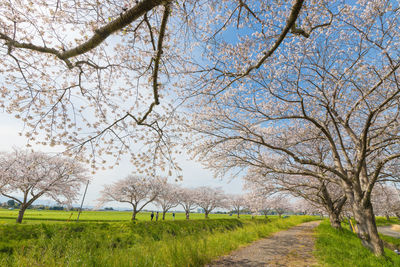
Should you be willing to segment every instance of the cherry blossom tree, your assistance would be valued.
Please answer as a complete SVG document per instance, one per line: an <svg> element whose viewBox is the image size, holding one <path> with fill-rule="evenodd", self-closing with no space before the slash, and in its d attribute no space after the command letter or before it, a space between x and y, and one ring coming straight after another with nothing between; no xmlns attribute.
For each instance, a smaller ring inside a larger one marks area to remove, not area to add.
<svg viewBox="0 0 400 267"><path fill-rule="evenodd" d="M177 198L180 205L181 205L185 212L186 220L189 220L190 212L197 206L196 202L196 189L188 188L180 188L178 192Z"/></svg>
<svg viewBox="0 0 400 267"><path fill-rule="evenodd" d="M325 210L329 217L330 221L332 227L339 229L341 228L340 214L347 198L339 185L330 181L309 176L293 176L285 174L285 175L269 172L267 167L263 168L255 168L254 166L250 168L248 175L244 176L245 182L245 187L258 192L261 194L265 194L261 191L279 192L288 193L295 197L300 197L308 201L313 203L314 206Z"/></svg>
<svg viewBox="0 0 400 267"><path fill-rule="evenodd" d="M293 208L287 195L279 193L265 194L258 190L254 190L246 195L247 202L249 207L252 212L256 213L260 212L264 215L267 220L268 218L268 214L274 211L281 217L283 213Z"/></svg>
<svg viewBox="0 0 400 267"><path fill-rule="evenodd" d="M396 215L399 220L400 220L400 199L394 207L393 206L393 211L395 215ZM397 193L397 196L400 196L400 190L398 189L396 184L395 183L394 187Z"/></svg>
<svg viewBox="0 0 400 267"><path fill-rule="evenodd" d="M117 162L122 155L129 152L133 153L132 160L141 171L145 169L138 166L148 161L148 165L166 163L160 159L168 158L169 153L164 145L169 142L167 135L162 135L167 119L160 110L171 111L166 104L163 108L155 109L160 104L162 84L160 80L166 79L168 61L161 61L164 46L167 42L173 47L166 32L171 12L172 1L109 1L61 1L31 1L18 1L2 2L0 6L0 39L1 69L6 70L0 75L7 85L1 88L4 97L0 105L21 119L30 130L24 133L31 143L36 142L41 144L64 145L69 153L91 151L87 160L93 167L104 164L108 155L113 155ZM137 142L144 147L139 153ZM174 53L171 48L169 55Z"/></svg>
<svg viewBox="0 0 400 267"><path fill-rule="evenodd" d="M246 205L246 199L241 195L227 195L227 202L229 207L235 212L236 212L238 218L240 218L240 212Z"/></svg>
<svg viewBox="0 0 400 267"><path fill-rule="evenodd" d="M284 194L275 194L271 196L269 196L268 201L269 204L268 205L271 209L277 213L280 218L285 212L291 211L292 207L290 200L288 196Z"/></svg>
<svg viewBox="0 0 400 267"><path fill-rule="evenodd" d="M234 47L215 49L212 54L220 56L221 69L202 77L208 92L194 102L190 128L198 133L195 154L208 166L220 174L240 168L247 168L248 164L237 165L236 159L238 155L263 162L278 173L294 175L307 175L334 182L338 180L352 208L358 227L358 236L364 245L378 255L383 255L383 244L378 235L371 200L371 192L378 181L396 181L395 169L399 162L400 114L399 109L400 93L398 80L400 32L399 5L391 1L360 1L356 3L327 3L323 12L329 20L329 26L317 28L308 38L294 38L280 46L282 53L273 54L268 63L253 69L245 77L234 75L243 68L245 62L253 62L254 55L262 56L252 47L263 47L262 42L251 38L238 40ZM322 161L312 150L318 143L326 155Z"/></svg>
<svg viewBox="0 0 400 267"><path fill-rule="evenodd" d="M226 197L222 189L220 188L216 188L205 186L200 187L196 188L196 204L203 209L205 214L205 218L207 219L210 212L217 208L226 208Z"/></svg>
<svg viewBox="0 0 400 267"><path fill-rule="evenodd" d="M168 183L163 183L165 184L161 184L160 192L159 192L157 197L155 200L156 204L161 207L162 211L162 219L165 220L165 214L172 208L176 207L179 203L178 199L179 187L175 185Z"/></svg>
<svg viewBox="0 0 400 267"><path fill-rule="evenodd" d="M127 177L116 182L110 185L105 185L98 200L100 204L104 204L108 202L115 201L123 203L128 203L132 205L133 211L132 216L132 220L136 220L136 215L148 204L152 202L157 198L160 193L162 188L166 182L166 180L162 178L156 177L157 178L133 175L128 175Z"/></svg>
<svg viewBox="0 0 400 267"><path fill-rule="evenodd" d="M283 215L282 214L292 209L292 206L289 198L288 195L283 194L279 193L280 194L274 194L267 197L264 196L266 195L261 195L261 203L262 205L260 211L264 214L267 219L268 212L274 211L278 214L279 218Z"/></svg>
<svg viewBox="0 0 400 267"><path fill-rule="evenodd" d="M272 207L270 205L269 200L267 195L263 194L259 194L258 192L252 191L244 195L246 196L245 197L247 205L247 206L251 211L254 215L260 213L264 215L267 220L268 218L268 214L272 211Z"/></svg>
<svg viewBox="0 0 400 267"><path fill-rule="evenodd" d="M374 188L372 194L372 204L374 208L376 215L385 216L389 221L389 216L397 215L400 208L400 196L396 189L392 186L381 184L377 184Z"/></svg>
<svg viewBox="0 0 400 267"><path fill-rule="evenodd" d="M225 43L222 38L227 29L248 27L256 22L265 39L264 55L256 65L263 65L289 36L305 38L317 27L319 16L307 21L306 29L301 29L296 21L305 16L301 11L314 12L316 4L304 6L304 0L297 0L293 2L268 0L251 3L242 0L218 1L212 0L202 1L192 0L174 1L170 0L112 1L65 1L53 0L30 1L1 1L0 10L0 70L0 79L6 84L0 88L3 96L0 105L25 123L26 132L22 133L33 143L65 146L68 153L78 152L88 154L87 162L95 168L109 161L107 155L113 155L117 163L123 154L129 154L138 170L152 174L157 166L180 172L172 157L175 143L176 123L173 118L177 105L176 96L186 97L184 88L194 83L190 79L194 73L208 72L209 66L203 68L199 63L199 50L208 51L211 44ZM115 162L107 164L111 169ZM182 79L183 74L189 77Z"/></svg>
<svg viewBox="0 0 400 267"><path fill-rule="evenodd" d="M26 209L41 197L49 197L60 203L71 204L76 198L79 192L80 187L88 181L87 171L80 163L65 157L53 156L40 152L33 152L25 150L17 150L7 153L0 154L0 184L4 184L0 189L0 194L9 198L20 204L20 208L17 220L17 223L21 223Z"/></svg>
<svg viewBox="0 0 400 267"><path fill-rule="evenodd" d="M331 181L312 176L294 175L277 173L262 161L251 160L247 157L236 155L236 162L241 161L241 164L250 164L247 174L244 178L245 183L244 187L253 192L254 195L267 196L275 192L281 192L289 194L295 197L300 197L308 201L303 203L313 202L314 209L317 207L324 210L329 216L332 227L339 229L341 228L340 214L343 207L346 202L347 198L339 185L339 181L335 181L333 176ZM313 147L314 153L318 153L321 159L323 158L323 151L318 147ZM284 161L279 168L276 162L275 169L280 168L284 168L288 163Z"/></svg>
<svg viewBox="0 0 400 267"><path fill-rule="evenodd" d="M303 198L299 198L295 200L293 204L293 208L296 213L299 213L305 215L313 215L320 214L322 213L322 209L321 206L316 206L314 202L309 201Z"/></svg>

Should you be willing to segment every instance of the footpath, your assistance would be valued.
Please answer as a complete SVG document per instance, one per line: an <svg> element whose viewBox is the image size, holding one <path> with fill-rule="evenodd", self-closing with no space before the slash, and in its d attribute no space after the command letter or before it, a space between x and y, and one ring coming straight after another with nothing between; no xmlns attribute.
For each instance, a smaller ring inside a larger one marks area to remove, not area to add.
<svg viewBox="0 0 400 267"><path fill-rule="evenodd" d="M391 237L400 238L400 225L391 225L389 226L384 226L378 227L378 232L384 235L391 236Z"/></svg>
<svg viewBox="0 0 400 267"><path fill-rule="evenodd" d="M210 263L207 267L216 267L235 266L240 267L271 266L294 266L298 267L307 266L318 266L318 263L312 254L314 246L315 237L314 232L314 228L319 225L320 221L314 221L310 222L307 222L283 231L278 232L271 236L254 242L247 246L234 251L230 254L222 257Z"/></svg>

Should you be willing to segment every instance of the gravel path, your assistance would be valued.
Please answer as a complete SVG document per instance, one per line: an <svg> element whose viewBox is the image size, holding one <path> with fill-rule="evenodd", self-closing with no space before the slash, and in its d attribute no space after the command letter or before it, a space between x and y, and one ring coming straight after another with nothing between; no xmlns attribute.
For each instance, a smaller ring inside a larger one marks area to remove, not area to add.
<svg viewBox="0 0 400 267"><path fill-rule="evenodd" d="M397 238L400 238L400 235L399 228L394 226L380 226L382 227L378 227L378 230L381 234Z"/></svg>
<svg viewBox="0 0 400 267"><path fill-rule="evenodd" d="M298 267L303 266L316 266L318 265L316 260L312 254L314 246L314 229L321 221L314 221L301 224L284 231L279 232L267 238L256 241L249 245L233 252L229 255L220 258L206 266L211 267L236 266L240 267L269 266L294 266Z"/></svg>

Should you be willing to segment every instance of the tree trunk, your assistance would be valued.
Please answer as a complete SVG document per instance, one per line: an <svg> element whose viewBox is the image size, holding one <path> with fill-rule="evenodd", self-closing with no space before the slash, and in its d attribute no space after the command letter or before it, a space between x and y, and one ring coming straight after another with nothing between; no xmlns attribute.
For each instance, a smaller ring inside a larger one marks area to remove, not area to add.
<svg viewBox="0 0 400 267"><path fill-rule="evenodd" d="M389 221L390 219L389 215L387 213L386 215L386 220Z"/></svg>
<svg viewBox="0 0 400 267"><path fill-rule="evenodd" d="M240 212L238 210L237 214L237 218L240 218Z"/></svg>
<svg viewBox="0 0 400 267"><path fill-rule="evenodd" d="M185 213L186 217L186 220L189 220L189 211L186 211Z"/></svg>
<svg viewBox="0 0 400 267"><path fill-rule="evenodd" d="M363 246L371 250L376 256L380 256L384 255L384 248L382 240L379 237L376 225L375 218L373 211L373 208L371 203L370 194L366 195L368 193L362 191L361 186L355 183L353 184L344 182L342 185L348 200L352 208L354 217L357 225L356 226L357 235L361 240Z"/></svg>
<svg viewBox="0 0 400 267"><path fill-rule="evenodd" d="M341 230L342 229L341 225L341 221L339 217L339 214L338 214L334 212L329 212L329 217L330 223L332 227L338 230Z"/></svg>
<svg viewBox="0 0 400 267"><path fill-rule="evenodd" d="M327 212L329 217L331 226L336 229L341 229L341 224L340 215L343 207L347 200L347 197L344 195L335 201L333 201L331 195L327 189L325 183L321 183L321 191L323 198L324 208Z"/></svg>
<svg viewBox="0 0 400 267"><path fill-rule="evenodd" d="M21 205L18 215L18 217L16 221L18 223L22 223L23 217L25 212L27 208L27 206L23 205Z"/></svg>
<svg viewBox="0 0 400 267"><path fill-rule="evenodd" d="M162 220L165 220L166 211L163 211L162 218Z"/></svg>
<svg viewBox="0 0 400 267"><path fill-rule="evenodd" d="M353 201L352 206L355 220L357 224L357 235L361 240L362 244L373 252L376 256L380 256L384 255L383 243L378 234L374 215L373 210L370 199L368 199L363 208L361 201Z"/></svg>
<svg viewBox="0 0 400 267"><path fill-rule="evenodd" d="M205 211L205 218L208 219L208 213L209 212Z"/></svg>
<svg viewBox="0 0 400 267"><path fill-rule="evenodd" d="M135 209L132 214L132 220L131 218L132 221L136 220L136 216L137 212Z"/></svg>

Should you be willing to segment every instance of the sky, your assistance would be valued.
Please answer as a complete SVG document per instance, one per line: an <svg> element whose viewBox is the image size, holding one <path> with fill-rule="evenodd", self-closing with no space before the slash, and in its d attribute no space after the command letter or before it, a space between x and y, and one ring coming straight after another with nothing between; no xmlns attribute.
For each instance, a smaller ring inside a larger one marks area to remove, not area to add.
<svg viewBox="0 0 400 267"><path fill-rule="evenodd" d="M203 186L222 187L226 193L233 194L238 194L242 193L242 182L240 178L231 179L227 178L222 180L213 178L212 172L202 167L201 164L190 159L188 155L183 153L180 157L177 158L178 163L182 169L183 181L177 183L184 187L194 187ZM96 200L99 196L104 184L110 184L126 176L132 172L133 168L127 159L123 159L120 163L120 165L115 167L111 170L99 171L95 174L91 176L91 181L88 188L87 194L85 199L84 206L94 207L98 205ZM23 123L12 115L0 112L0 151L12 151L13 148L24 148L27 142L25 137L19 135L23 128ZM39 150L43 152L58 152L59 148L55 149L48 146L31 145L34 150ZM114 202L110 202L104 206L116 208L129 209L131 205ZM73 205L79 205L84 192L84 186L82 186L79 198ZM158 210L154 205L148 205L145 209ZM46 198L42 198L40 202L46 200ZM175 183L172 178L169 182ZM175 210L181 210L178 206ZM5 201L3 197L0 202Z"/></svg>

